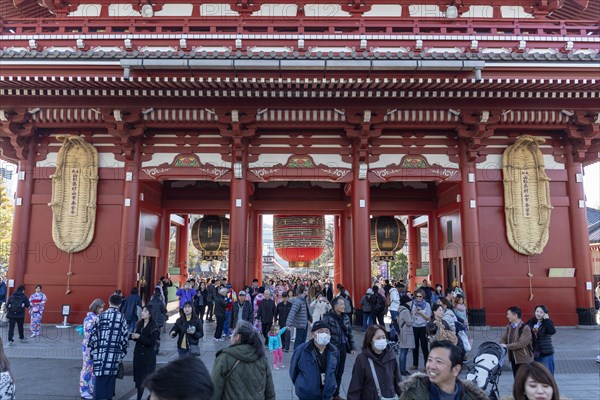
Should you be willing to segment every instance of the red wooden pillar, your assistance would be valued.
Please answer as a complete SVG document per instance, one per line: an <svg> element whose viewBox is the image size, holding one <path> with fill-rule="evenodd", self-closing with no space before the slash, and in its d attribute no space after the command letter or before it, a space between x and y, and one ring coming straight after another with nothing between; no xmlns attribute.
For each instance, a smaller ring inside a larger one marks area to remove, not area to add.
<svg viewBox="0 0 600 400"><path fill-rule="evenodd" d="M133 159L125 161L125 176L123 194L123 203L120 238L120 255L118 264L117 287L124 291L122 293L129 293L132 287L137 286L135 283L135 278L138 271L138 254L140 209L139 205L140 189L139 173L141 166L140 158L141 146L141 141L136 139L134 146Z"/></svg>
<svg viewBox="0 0 600 400"><path fill-rule="evenodd" d="M183 221L183 225L178 227L177 248L177 264L180 270L180 275L183 283L188 278L189 272L187 268L188 266L188 254L189 232L189 215L185 214L182 215Z"/></svg>
<svg viewBox="0 0 600 400"><path fill-rule="evenodd" d="M334 282L339 282L340 266L341 256L340 252L342 247L341 244L342 239L341 234L341 219L339 215L335 215L334 218L334 263Z"/></svg>
<svg viewBox="0 0 600 400"><path fill-rule="evenodd" d="M14 288L8 288L9 292L13 290L18 286L25 283L24 280L27 262L27 254L35 249L29 249L29 233L31 218L31 203L33 191L35 160L34 141L31 139L30 148L27 159L19 161L18 168L19 179L16 190L16 204L14 208L13 223L11 238L11 249L9 255L9 260L8 279L14 279ZM11 293L7 293L7 300L10 294Z"/></svg>
<svg viewBox="0 0 600 400"><path fill-rule="evenodd" d="M236 161L232 163L232 171L241 171L241 177L236 178L234 173L232 174L230 190L230 235L229 258L229 273L228 280L232 285L237 292L243 286L246 274L247 235L248 229L247 223L248 215L248 184L246 180L246 172L244 167L235 166L240 161Z"/></svg>
<svg viewBox="0 0 600 400"><path fill-rule="evenodd" d="M352 194L351 207L352 213L353 263L353 276L354 280L350 285L352 298L358 301L361 295L365 293L367 288L371 286L371 265L370 242L370 193L369 182L367 178L361 180L358 176L359 164L356 160L354 166L354 178L352 184Z"/></svg>
<svg viewBox="0 0 600 400"><path fill-rule="evenodd" d="M407 220L408 251L409 275L410 279L407 283L409 290L413 292L417 286L417 276L416 278L417 269L419 269L421 257L420 256L420 241L419 228L414 227L414 216L409 216Z"/></svg>
<svg viewBox="0 0 600 400"><path fill-rule="evenodd" d="M244 281L244 285L250 286L258 267L257 266L261 257L261 227L260 225L262 221L261 216L256 211L252 210L248 213L248 243L247 252L248 264L245 275Z"/></svg>
<svg viewBox="0 0 600 400"><path fill-rule="evenodd" d="M576 287L575 294L578 319L578 325L595 325L595 310L593 302L593 280L587 223L585 203L583 203L585 198L583 187L583 171L581 162L574 161L573 149L570 140L565 147L567 176L567 187L569 198L569 212L571 229L570 234L573 258L573 265L576 269Z"/></svg>
<svg viewBox="0 0 600 400"><path fill-rule="evenodd" d="M437 216L435 212L430 212L428 216L429 259L430 267L430 271L432 282L432 286L439 282L443 287L447 286L444 283L444 271L441 270L440 267L438 255L438 220Z"/></svg>
<svg viewBox="0 0 600 400"><path fill-rule="evenodd" d="M168 210L163 209L162 214L161 223L160 256L159 261L157 264L157 268L156 281L161 276L166 276L168 272L169 264L168 266L169 252L170 231L171 225L171 216Z"/></svg>
<svg viewBox="0 0 600 400"><path fill-rule="evenodd" d="M251 284L253 279L258 279L260 284L262 284L263 248L263 215L258 213L257 218L256 233L257 243L256 258L255 267L251 275L250 280L247 284Z"/></svg>
<svg viewBox="0 0 600 400"><path fill-rule="evenodd" d="M342 241L341 264L336 276L336 271L334 271L334 285L341 283L344 285L348 285L350 280L352 280L353 246L352 241L352 227L350 213L347 211L342 214L340 221L340 230Z"/></svg>
<svg viewBox="0 0 600 400"><path fill-rule="evenodd" d="M484 307L482 285L482 267L480 246L479 225L477 209L476 172L476 163L468 159L467 154L468 148L465 140L459 138L459 150L461 177L460 187L461 191L461 210L462 252L464 281L465 291L469 307L470 319L471 324L478 326L484 326L486 323L486 316Z"/></svg>

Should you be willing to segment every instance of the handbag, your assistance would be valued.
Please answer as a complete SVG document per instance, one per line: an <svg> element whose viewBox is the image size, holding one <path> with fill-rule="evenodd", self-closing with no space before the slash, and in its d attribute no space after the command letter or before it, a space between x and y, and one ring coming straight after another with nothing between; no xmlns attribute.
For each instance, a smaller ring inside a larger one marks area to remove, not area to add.
<svg viewBox="0 0 600 400"><path fill-rule="evenodd" d="M371 371L373 377L377 392L378 398L380 400L397 400L399 399L397 395L393 397L383 397L381 393L381 391L376 372L374 366L373 361L369 358L368 360L370 365Z"/></svg>
<svg viewBox="0 0 600 400"><path fill-rule="evenodd" d="M458 336L462 343L463 347L466 353L472 349L472 347L471 343L465 331L459 331L458 334Z"/></svg>
<svg viewBox="0 0 600 400"><path fill-rule="evenodd" d="M117 368L116 378L119 379L124 379L125 373L124 366L122 362L119 362L118 369Z"/></svg>

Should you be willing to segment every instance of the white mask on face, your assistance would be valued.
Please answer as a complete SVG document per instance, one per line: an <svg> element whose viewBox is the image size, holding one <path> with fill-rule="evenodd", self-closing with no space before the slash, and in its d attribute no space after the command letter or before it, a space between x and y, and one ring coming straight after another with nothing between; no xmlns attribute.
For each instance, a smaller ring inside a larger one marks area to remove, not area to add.
<svg viewBox="0 0 600 400"><path fill-rule="evenodd" d="M377 339L373 341L373 348L377 350L382 351L386 348L387 344L387 340L385 339Z"/></svg>
<svg viewBox="0 0 600 400"><path fill-rule="evenodd" d="M325 345L329 344L331 336L327 333L317 333L315 339L316 343L322 346L327 346Z"/></svg>

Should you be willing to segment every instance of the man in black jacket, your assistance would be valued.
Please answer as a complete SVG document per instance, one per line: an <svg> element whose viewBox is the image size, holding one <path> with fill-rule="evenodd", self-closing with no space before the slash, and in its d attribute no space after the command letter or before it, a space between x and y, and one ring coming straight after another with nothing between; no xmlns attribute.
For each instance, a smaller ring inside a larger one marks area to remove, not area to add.
<svg viewBox="0 0 600 400"><path fill-rule="evenodd" d="M278 304L276 308L277 312L277 320L280 328L286 327L286 322L290 311L293 305L288 301L288 293L284 292L282 295L282 301ZM287 330L282 334L282 344L285 352L289 352L290 344L290 338L291 336L289 330L285 329Z"/></svg>
<svg viewBox="0 0 600 400"><path fill-rule="evenodd" d="M226 297L227 292L227 288L221 288L215 298L214 310L214 314L217 322L215 331L214 336L214 341L225 341L222 338L224 323L226 317L227 301Z"/></svg>
<svg viewBox="0 0 600 400"><path fill-rule="evenodd" d="M270 290L265 290L264 294L265 298L260 302L257 313L257 319L261 321L262 325L262 332L265 339L265 346L268 346L268 335L273 323L276 313L276 307L274 301L270 297Z"/></svg>
<svg viewBox="0 0 600 400"><path fill-rule="evenodd" d="M237 301L233 303L230 324L231 329L234 329L238 321L244 320L252 323L253 313L253 308L250 303L251 302L246 301L246 297L248 296L244 290L241 290L237 296Z"/></svg>
<svg viewBox="0 0 600 400"><path fill-rule="evenodd" d="M344 313L345 307L344 298L338 297L335 301L333 309L323 316L322 320L328 324L331 334L331 343L338 349L339 355L339 362L335 374L337 383L337 387L333 397L334 400L341 400L339 394L342 377L344 371L347 353L351 353L351 355L355 356L355 346L350 317Z"/></svg>
<svg viewBox="0 0 600 400"><path fill-rule="evenodd" d="M13 340L15 324L17 325L20 341L25 343L24 331L23 327L25 315L25 309L30 307L29 299L24 293L25 288L23 284L17 287L17 288L15 293L8 298L7 305L7 317L9 321L8 346L12 346L15 340Z"/></svg>

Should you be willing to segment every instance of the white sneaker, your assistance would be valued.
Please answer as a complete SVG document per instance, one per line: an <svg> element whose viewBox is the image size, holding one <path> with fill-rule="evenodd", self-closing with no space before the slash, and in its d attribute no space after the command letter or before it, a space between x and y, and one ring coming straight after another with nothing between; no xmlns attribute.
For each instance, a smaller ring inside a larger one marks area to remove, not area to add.
<svg viewBox="0 0 600 400"><path fill-rule="evenodd" d="M31 338L33 338L37 336L36 333L32 333L30 337Z"/></svg>
<svg viewBox="0 0 600 400"><path fill-rule="evenodd" d="M600 354L599 354L596 359L596 362L599 363L600 363Z"/></svg>

